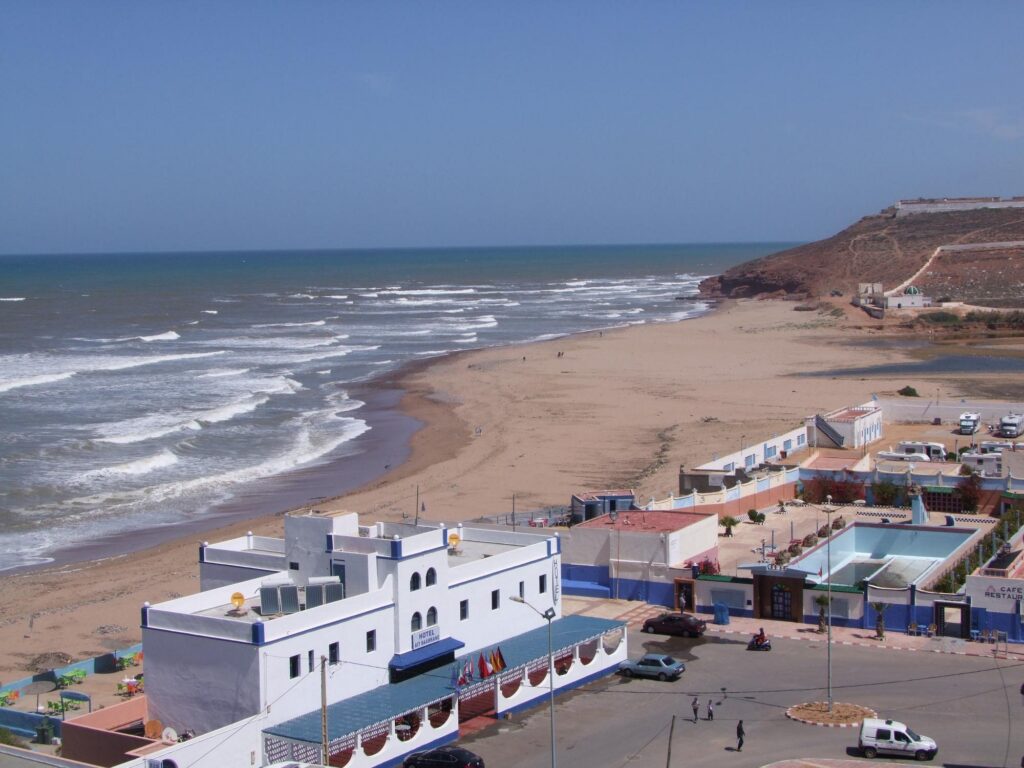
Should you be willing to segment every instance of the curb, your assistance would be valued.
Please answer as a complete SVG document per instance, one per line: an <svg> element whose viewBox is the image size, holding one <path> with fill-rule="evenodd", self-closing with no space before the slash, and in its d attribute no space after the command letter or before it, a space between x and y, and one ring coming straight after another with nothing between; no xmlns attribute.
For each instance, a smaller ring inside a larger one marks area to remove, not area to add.
<svg viewBox="0 0 1024 768"><path fill-rule="evenodd" d="M801 704L790 708L786 710L786 717L796 722L813 726L835 728L851 728L859 726L861 722L847 723L823 723L810 720L799 717L793 714L794 709ZM864 717L877 718L877 712L868 708L864 708L868 710ZM809 702L812 704L826 704L826 702Z"/></svg>

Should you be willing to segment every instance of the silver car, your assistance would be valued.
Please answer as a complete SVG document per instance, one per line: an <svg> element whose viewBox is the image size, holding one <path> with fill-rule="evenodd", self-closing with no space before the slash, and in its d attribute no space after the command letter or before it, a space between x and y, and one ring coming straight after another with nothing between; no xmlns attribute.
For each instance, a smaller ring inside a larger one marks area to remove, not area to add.
<svg viewBox="0 0 1024 768"><path fill-rule="evenodd" d="M638 676L656 678L662 681L678 679L685 670L685 664L667 655L655 653L649 653L636 660L627 660L620 664L619 671L626 677Z"/></svg>

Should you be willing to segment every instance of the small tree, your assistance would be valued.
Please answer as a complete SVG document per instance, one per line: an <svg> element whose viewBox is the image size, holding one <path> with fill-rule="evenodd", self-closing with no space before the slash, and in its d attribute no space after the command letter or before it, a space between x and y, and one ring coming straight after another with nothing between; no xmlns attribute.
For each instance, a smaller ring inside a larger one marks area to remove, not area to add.
<svg viewBox="0 0 1024 768"><path fill-rule="evenodd" d="M894 483L888 480L884 480L880 482L873 483L871 487L875 505L882 506L893 506L894 503L899 493L899 487Z"/></svg>
<svg viewBox="0 0 1024 768"><path fill-rule="evenodd" d="M885 622L884 615L888 605L882 602L874 602L869 603L876 613L876 633L877 639L884 640L885 634Z"/></svg>
<svg viewBox="0 0 1024 768"><path fill-rule="evenodd" d="M919 393L917 391L914 387L908 385L898 390L897 394L907 397L919 397Z"/></svg>
<svg viewBox="0 0 1024 768"><path fill-rule="evenodd" d="M758 513L756 509L752 508L748 510L747 515L750 521L756 523L757 521Z"/></svg>
<svg viewBox="0 0 1024 768"><path fill-rule="evenodd" d="M725 516L719 519L719 524L725 528L725 537L732 537L732 530L735 526L739 525L740 521L732 516Z"/></svg>
<svg viewBox="0 0 1024 768"><path fill-rule="evenodd" d="M962 507L964 511L972 512L977 510L981 496L981 481L979 477L976 473L972 472L964 477L958 482L956 490L961 499Z"/></svg>
<svg viewBox="0 0 1024 768"><path fill-rule="evenodd" d="M826 632L826 611L829 605L829 598L827 594L822 594L815 597L814 600L819 609L818 632L822 633Z"/></svg>

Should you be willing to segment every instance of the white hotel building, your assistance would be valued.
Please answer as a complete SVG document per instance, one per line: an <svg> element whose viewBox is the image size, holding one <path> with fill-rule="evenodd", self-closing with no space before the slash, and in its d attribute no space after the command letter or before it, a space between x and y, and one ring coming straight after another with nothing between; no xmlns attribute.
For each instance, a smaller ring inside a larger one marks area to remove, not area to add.
<svg viewBox="0 0 1024 768"><path fill-rule="evenodd" d="M550 609L556 692L614 671L627 654L622 623L578 616L561 617L560 583L561 551L558 534L516 533L493 529L382 523L361 527L356 514L333 516L304 513L285 516L285 539L249 536L200 547L201 593L142 608L147 720L197 735L192 740L129 752L123 765L202 768L250 768L284 760L322 763L321 693L326 691L331 764L365 766L395 764L404 754L457 739L459 720L483 713L500 714L536 704L548 694L548 624L542 613ZM500 647L507 668L483 681L478 674L478 658ZM452 672L470 660L476 679L463 685L453 684Z"/></svg>

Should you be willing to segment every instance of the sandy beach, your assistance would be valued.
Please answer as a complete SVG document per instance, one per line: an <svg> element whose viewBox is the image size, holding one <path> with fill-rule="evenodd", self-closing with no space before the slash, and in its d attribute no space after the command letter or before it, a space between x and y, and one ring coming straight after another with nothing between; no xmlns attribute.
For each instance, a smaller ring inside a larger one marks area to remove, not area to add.
<svg viewBox="0 0 1024 768"><path fill-rule="evenodd" d="M358 511L366 519L394 519L415 514L417 493L428 520L452 522L510 511L515 493L517 511L567 504L573 491L611 487L634 487L642 499L665 496L676 489L679 464L693 465L798 424L805 416L893 391L907 384L932 393L937 383L910 379L807 377L803 373L901 360L903 352L842 343L846 340L869 337L865 319L849 310L843 319L815 312L794 312L792 303L773 301L727 303L707 316L683 322L637 326L532 344L465 352L414 368L377 386L400 395L406 434L409 417L425 425L411 437L411 446L366 453L358 471L371 480L350 493L317 503L321 509ZM198 590L197 545L203 540L215 541L251 531L279 536L283 509L254 519L239 520L217 531L164 531L170 539L146 550L15 574L0 579L0 680L16 679L32 671L32 658L58 651L78 660L139 641L139 609L144 601L157 602ZM330 496L357 484L351 475L332 486L329 474L309 470L317 496ZM265 500L253 503L253 510L267 511ZM942 396L959 394L944 387Z"/></svg>

